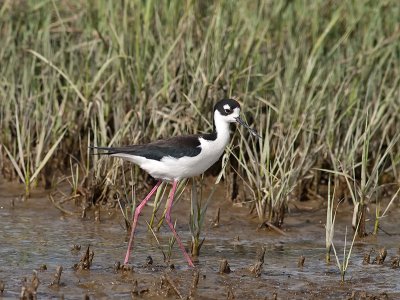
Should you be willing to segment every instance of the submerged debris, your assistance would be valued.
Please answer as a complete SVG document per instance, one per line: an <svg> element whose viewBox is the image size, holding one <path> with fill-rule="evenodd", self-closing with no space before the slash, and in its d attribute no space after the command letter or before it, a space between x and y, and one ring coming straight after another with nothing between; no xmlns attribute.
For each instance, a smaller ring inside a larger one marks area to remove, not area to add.
<svg viewBox="0 0 400 300"><path fill-rule="evenodd" d="M233 288L230 286L228 286L227 295L226 294L226 299L229 300L235 299L234 293L233 292Z"/></svg>
<svg viewBox="0 0 400 300"><path fill-rule="evenodd" d="M82 256L79 263L74 265L74 269L77 270L89 270L93 261L94 253L93 251L90 251L90 245L89 245L84 255L85 256Z"/></svg>
<svg viewBox="0 0 400 300"><path fill-rule="evenodd" d="M220 208L219 206L216 212L216 214L214 218L211 223L211 226L214 227L218 227L220 223Z"/></svg>
<svg viewBox="0 0 400 300"><path fill-rule="evenodd" d="M400 256L396 256L392 258L391 261L391 266L394 270L395 269L400 267Z"/></svg>
<svg viewBox="0 0 400 300"><path fill-rule="evenodd" d="M305 259L306 258L302 255L299 257L298 264L299 269L300 267L304 267Z"/></svg>
<svg viewBox="0 0 400 300"><path fill-rule="evenodd" d="M153 265L153 260L151 256L149 256L151 255L147 256L146 260L146 264L144 265L149 266Z"/></svg>
<svg viewBox="0 0 400 300"><path fill-rule="evenodd" d="M48 197L49 197L50 201L53 203L54 207L55 207L61 211L63 213L67 215L71 215L71 216L75 214L75 213L66 209L61 206L60 202L64 202L65 199L63 198L62 197L60 201L56 201L54 198L55 195L56 197L56 193L51 194L51 192Z"/></svg>
<svg viewBox="0 0 400 300"><path fill-rule="evenodd" d="M88 202L83 202L82 204L81 219L86 219L87 215L87 210L91 207L86 203Z"/></svg>
<svg viewBox="0 0 400 300"><path fill-rule="evenodd" d="M176 285L174 281L170 278L168 274L166 274L161 277L161 287L167 287L167 295L171 288L180 299L183 299L183 297Z"/></svg>
<svg viewBox="0 0 400 300"><path fill-rule="evenodd" d="M387 253L386 247L385 249L384 247L380 249L377 256L376 257L373 262L373 264L377 264L379 265L383 264L385 259L386 259Z"/></svg>
<svg viewBox="0 0 400 300"><path fill-rule="evenodd" d="M72 246L70 250L72 252L79 252L81 249L81 245L77 244L76 244L72 245Z"/></svg>
<svg viewBox="0 0 400 300"><path fill-rule="evenodd" d="M347 298L348 300L365 299L375 299L384 300L389 299L389 297L386 292L384 292L380 294L370 294L365 291L352 291L351 297Z"/></svg>
<svg viewBox="0 0 400 300"><path fill-rule="evenodd" d="M370 251L364 254L363 259L363 263L364 265L369 264L370 264L370 261L371 253L375 250L371 249Z"/></svg>
<svg viewBox="0 0 400 300"><path fill-rule="evenodd" d="M114 263L114 268L113 268L115 272L119 271L121 268L121 263L118 261Z"/></svg>
<svg viewBox="0 0 400 300"><path fill-rule="evenodd" d="M115 272L123 271L122 272L132 271L133 269L131 265L123 264L122 264L118 261L114 264L114 268L113 268Z"/></svg>
<svg viewBox="0 0 400 300"><path fill-rule="evenodd" d="M51 286L59 286L60 284L61 274L63 270L63 267L62 266L58 266L56 270L56 274L55 272L54 278L50 285Z"/></svg>
<svg viewBox="0 0 400 300"><path fill-rule="evenodd" d="M69 195L67 195L62 191L58 189L49 195L49 198L55 207L65 214L70 215L80 215L82 219L85 219L89 210L94 207L94 218L95 222L100 222L101 218L100 219L101 206L108 205L109 208L114 208L120 199L114 197L110 198L110 195L114 195L117 193L106 183L106 178L96 178L92 175L85 177L85 178L80 185L73 189ZM73 202L76 207L80 208L73 211L67 209L63 206L69 202Z"/></svg>
<svg viewBox="0 0 400 300"><path fill-rule="evenodd" d="M23 279L20 297L21 300L26 300L37 299L37 290L39 286L40 282L38 277L37 276L37 272L35 271L34 270L32 279L30 283L28 283L26 278Z"/></svg>
<svg viewBox="0 0 400 300"><path fill-rule="evenodd" d="M266 228L272 229L273 230L279 234L284 235L286 235L286 233L281 229L277 226L270 222L266 220L267 221L262 222L258 227L258 229L261 229L265 227Z"/></svg>
<svg viewBox="0 0 400 300"><path fill-rule="evenodd" d="M190 291L188 298L191 299L195 299L195 293L197 289L198 284L200 275L200 273L198 269L196 269L193 274L193 278Z"/></svg>
<svg viewBox="0 0 400 300"><path fill-rule="evenodd" d="M364 254L363 261L363 263L364 265L369 264L376 264L380 265L384 263L385 260L387 255L387 251L386 248L382 247L378 252L376 250L372 249L368 252ZM377 255L371 263L371 255L377 252Z"/></svg>
<svg viewBox="0 0 400 300"><path fill-rule="evenodd" d="M258 277L260 276L262 271L262 267L264 263L264 258L266 250L267 249L263 246L257 251L256 260L255 264L251 266L250 267L249 269L251 273L252 273L256 276L254 277Z"/></svg>
<svg viewBox="0 0 400 300"><path fill-rule="evenodd" d="M94 213L95 217L95 222L99 223L100 221L100 207L101 206L97 205L96 204Z"/></svg>
<svg viewBox="0 0 400 300"><path fill-rule="evenodd" d="M230 267L228 263L227 259L222 259L224 260L221 260L219 267L219 273L222 274L229 274L231 272Z"/></svg>
<svg viewBox="0 0 400 300"><path fill-rule="evenodd" d="M132 291L131 292L131 297L134 298L136 296L142 296L144 294L149 292L149 289L148 288L140 289L138 287L138 283L136 279L133 284L134 286Z"/></svg>

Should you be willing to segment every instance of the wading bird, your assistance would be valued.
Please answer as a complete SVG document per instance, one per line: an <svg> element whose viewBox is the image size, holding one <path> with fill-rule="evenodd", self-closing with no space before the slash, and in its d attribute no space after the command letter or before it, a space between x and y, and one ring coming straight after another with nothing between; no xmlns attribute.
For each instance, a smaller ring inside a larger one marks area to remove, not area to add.
<svg viewBox="0 0 400 300"><path fill-rule="evenodd" d="M194 267L193 263L186 251L172 223L170 214L175 192L179 181L183 179L193 177L202 174L216 162L222 155L230 139L229 123L239 123L249 130L255 136L260 137L255 130L249 127L240 117L240 105L236 100L230 99L223 99L216 103L214 107L213 122L213 132L205 134L178 136L155 141L147 144L118 147L94 147L92 148L102 151L97 154L104 154L124 159L134 163L147 172L153 177L158 180L157 184L137 207L134 214L133 222L127 252L125 257L124 264L128 263L132 246L139 215L149 199L156 192L162 181L172 182L172 186L166 206L166 212L165 219L190 267Z"/></svg>

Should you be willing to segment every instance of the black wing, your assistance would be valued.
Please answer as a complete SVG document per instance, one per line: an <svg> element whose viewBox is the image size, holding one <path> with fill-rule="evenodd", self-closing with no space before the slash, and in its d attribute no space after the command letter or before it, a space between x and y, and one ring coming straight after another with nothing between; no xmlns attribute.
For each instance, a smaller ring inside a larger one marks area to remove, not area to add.
<svg viewBox="0 0 400 300"><path fill-rule="evenodd" d="M116 154L129 154L144 157L148 159L156 160L160 161L163 157L170 156L175 158L179 158L186 156L193 157L197 155L201 152L199 137L202 137L199 135L188 135L186 136L179 136L160 140L146 144L140 145L134 145L118 147L98 147L92 146L89 148L106 151L98 154L105 154L109 155Z"/></svg>

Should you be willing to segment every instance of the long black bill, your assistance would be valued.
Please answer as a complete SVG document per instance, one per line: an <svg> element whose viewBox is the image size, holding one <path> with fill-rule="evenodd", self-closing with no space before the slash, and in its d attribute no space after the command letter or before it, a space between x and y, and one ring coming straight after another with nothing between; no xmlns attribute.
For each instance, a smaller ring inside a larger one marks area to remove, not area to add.
<svg viewBox="0 0 400 300"><path fill-rule="evenodd" d="M252 135L257 137L261 139L262 137L258 134L256 130L252 128L244 121L239 117L236 117L235 119L237 122L238 123L243 126L247 129L249 130Z"/></svg>

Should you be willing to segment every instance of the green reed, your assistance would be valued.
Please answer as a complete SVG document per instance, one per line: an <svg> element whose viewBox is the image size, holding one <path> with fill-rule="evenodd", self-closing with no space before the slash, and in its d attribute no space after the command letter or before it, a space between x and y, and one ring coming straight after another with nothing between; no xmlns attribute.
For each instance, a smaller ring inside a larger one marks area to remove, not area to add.
<svg viewBox="0 0 400 300"><path fill-rule="evenodd" d="M92 167L96 178L114 175L121 169L118 164L86 155L87 144L106 145L141 143L172 135L209 131L213 103L223 97L238 97L248 120L263 136L263 140L256 141L244 133L235 135L231 158L239 160L238 169L224 169L225 174L238 171L245 202L254 203L260 220L283 222L283 214L289 201L298 199L300 193L319 189L326 169L348 180L345 184L352 190L355 203L372 204L367 195L373 195L380 186L380 177L388 175L392 183L399 182L400 146L398 142L400 95L400 71L398 18L400 9L395 0L376 2L338 1L255 1L147 1L36 1L30 0L19 6L19 1L3 1L0 5L0 133L2 172L12 178L19 177L29 189L29 185L56 170L69 171L71 157L80 164L85 178ZM135 182L143 176L135 166L132 173Z"/></svg>

